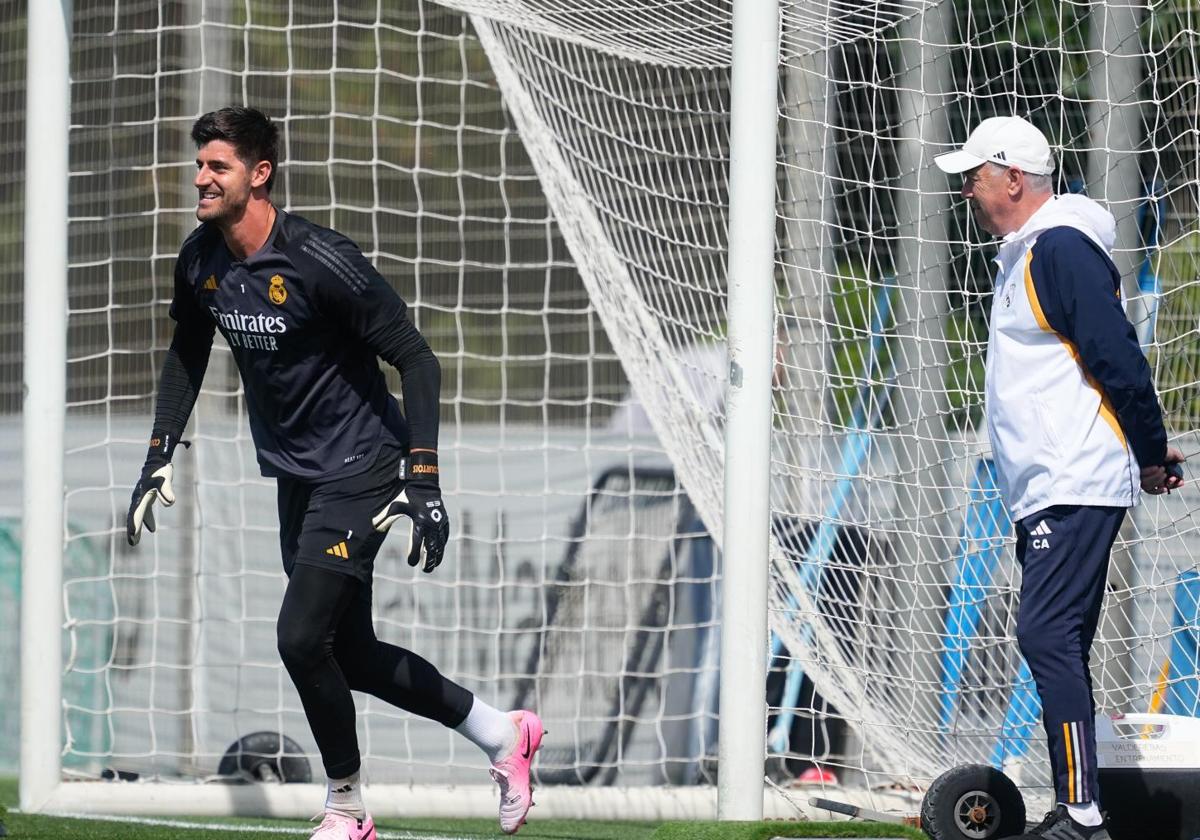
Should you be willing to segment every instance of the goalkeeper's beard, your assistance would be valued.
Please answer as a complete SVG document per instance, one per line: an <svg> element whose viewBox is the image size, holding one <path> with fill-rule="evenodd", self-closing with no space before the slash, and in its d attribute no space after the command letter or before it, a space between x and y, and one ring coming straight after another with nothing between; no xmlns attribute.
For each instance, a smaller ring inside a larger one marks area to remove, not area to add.
<svg viewBox="0 0 1200 840"><path fill-rule="evenodd" d="M243 195L232 195L227 192L222 192L217 199L208 204L198 203L196 210L196 216L199 221L213 223L221 227L230 227L239 221L244 216L251 194L248 189Z"/></svg>

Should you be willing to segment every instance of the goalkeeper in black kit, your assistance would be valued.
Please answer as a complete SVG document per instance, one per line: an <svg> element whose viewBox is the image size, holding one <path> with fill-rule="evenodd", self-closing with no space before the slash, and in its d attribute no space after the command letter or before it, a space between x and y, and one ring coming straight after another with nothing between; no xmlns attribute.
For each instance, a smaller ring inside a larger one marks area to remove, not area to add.
<svg viewBox="0 0 1200 840"><path fill-rule="evenodd" d="M198 227L184 242L176 264L171 315L177 325L162 371L149 450L127 517L127 540L136 546L143 528L154 531L153 503L173 504L171 459L198 396L216 329L229 344L244 383L250 426L262 474L277 480L282 562L288 581L277 624L278 650L299 695L329 779L324 817L312 840L374 840L376 831L363 801L352 689L364 692L455 729L485 751L500 789L500 825L509 835L521 828L531 804L530 764L543 736L542 723L532 711L502 712L487 705L415 653L377 640L370 615L373 562L389 528L402 519L409 540L408 563L432 573L441 562L449 535L449 519L439 490L438 443L440 366L425 340L407 317L407 306L347 237L274 207L269 197L277 166L277 127L258 110L236 107L204 114L191 129L197 152ZM405 411L388 391L379 358L400 371Z"/></svg>

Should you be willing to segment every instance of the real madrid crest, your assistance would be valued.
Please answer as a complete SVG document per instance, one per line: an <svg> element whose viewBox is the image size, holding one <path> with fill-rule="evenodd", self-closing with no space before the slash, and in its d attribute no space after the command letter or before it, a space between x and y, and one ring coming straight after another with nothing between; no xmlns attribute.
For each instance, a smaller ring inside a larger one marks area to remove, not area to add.
<svg viewBox="0 0 1200 840"><path fill-rule="evenodd" d="M284 285L284 278L280 275L276 274L271 277L268 291L268 295L272 303L279 305L284 304L287 299L288 295L287 289Z"/></svg>

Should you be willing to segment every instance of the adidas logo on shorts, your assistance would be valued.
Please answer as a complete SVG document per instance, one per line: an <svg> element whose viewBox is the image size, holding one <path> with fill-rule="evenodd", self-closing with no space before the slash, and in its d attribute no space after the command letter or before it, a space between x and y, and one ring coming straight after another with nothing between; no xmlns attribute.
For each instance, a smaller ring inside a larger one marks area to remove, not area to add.
<svg viewBox="0 0 1200 840"><path fill-rule="evenodd" d="M345 540L337 544L326 549L325 553L343 559L348 559L348 550Z"/></svg>

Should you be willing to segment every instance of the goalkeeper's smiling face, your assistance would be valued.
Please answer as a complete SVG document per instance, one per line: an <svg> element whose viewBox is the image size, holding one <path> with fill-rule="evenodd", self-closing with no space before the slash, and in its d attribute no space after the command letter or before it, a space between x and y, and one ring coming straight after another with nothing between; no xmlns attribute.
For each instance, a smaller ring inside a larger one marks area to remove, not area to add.
<svg viewBox="0 0 1200 840"><path fill-rule="evenodd" d="M224 140L214 140L207 143L198 150L196 159L197 171L194 184L198 192L197 217L201 222L212 222L223 227L231 226L241 219L250 200L252 191L258 178L258 167L248 166L238 155L234 145Z"/></svg>

